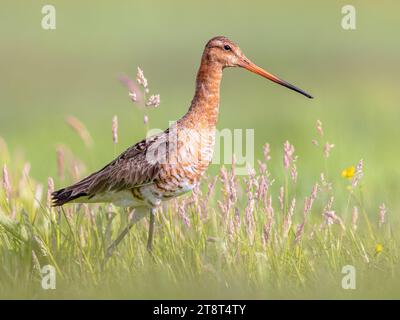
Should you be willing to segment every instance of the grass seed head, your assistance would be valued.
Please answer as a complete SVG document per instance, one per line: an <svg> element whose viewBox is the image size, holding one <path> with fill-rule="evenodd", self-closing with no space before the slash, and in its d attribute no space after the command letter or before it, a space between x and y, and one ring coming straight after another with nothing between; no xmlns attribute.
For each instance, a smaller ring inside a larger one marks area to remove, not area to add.
<svg viewBox="0 0 400 320"><path fill-rule="evenodd" d="M267 162L271 160L270 151L270 144L268 143L266 143L263 148L264 160L267 161Z"/></svg>
<svg viewBox="0 0 400 320"><path fill-rule="evenodd" d="M352 181L352 187L354 188L358 185L364 174L363 172L364 162L362 158L358 163L356 167L354 175Z"/></svg>
<svg viewBox="0 0 400 320"><path fill-rule="evenodd" d="M384 203L382 203L379 207L379 227L382 227L385 222L386 213L387 211L386 207Z"/></svg>
<svg viewBox="0 0 400 320"><path fill-rule="evenodd" d="M47 200L47 204L48 208L50 208L52 204L52 194L54 191L54 182L52 177L49 177L48 179L48 183Z"/></svg>
<svg viewBox="0 0 400 320"><path fill-rule="evenodd" d="M143 86L143 88L148 88L148 82L144 75L143 70L139 67L137 67L137 72L136 79L139 85Z"/></svg>
<svg viewBox="0 0 400 320"><path fill-rule="evenodd" d="M145 105L148 107L153 107L157 108L160 104L161 100L160 102L160 95L158 94L154 95L151 95Z"/></svg>
<svg viewBox="0 0 400 320"><path fill-rule="evenodd" d="M12 190L11 184L10 182L8 170L6 164L4 164L3 167L3 186L5 193L7 203L8 202L10 201Z"/></svg>
<svg viewBox="0 0 400 320"><path fill-rule="evenodd" d="M328 142L326 142L326 144L324 146L324 150L323 150L325 158L329 158L331 150L335 147L335 145Z"/></svg>
<svg viewBox="0 0 400 320"><path fill-rule="evenodd" d="M118 142L118 118L115 114L112 120L112 139L114 144L117 144Z"/></svg>
<svg viewBox="0 0 400 320"><path fill-rule="evenodd" d="M322 126L322 122L319 120L317 120L316 125L316 127L318 135L322 137L324 134Z"/></svg>
<svg viewBox="0 0 400 320"><path fill-rule="evenodd" d="M138 101L137 94L137 93L133 91L134 92L129 92L128 94L132 101L132 102L136 102Z"/></svg>
<svg viewBox="0 0 400 320"><path fill-rule="evenodd" d="M287 171L294 160L294 153L295 151L294 146L289 143L289 141L286 141L284 144L284 156L283 161L284 167Z"/></svg>
<svg viewBox="0 0 400 320"><path fill-rule="evenodd" d="M280 205L280 208L283 213L284 209L284 188L282 185L280 188L280 192L278 197Z"/></svg>

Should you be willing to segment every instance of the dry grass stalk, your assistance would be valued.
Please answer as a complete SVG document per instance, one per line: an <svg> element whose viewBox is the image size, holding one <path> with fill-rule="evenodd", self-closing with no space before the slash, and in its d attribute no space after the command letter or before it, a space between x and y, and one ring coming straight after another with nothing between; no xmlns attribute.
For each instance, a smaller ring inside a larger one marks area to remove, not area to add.
<svg viewBox="0 0 400 320"><path fill-rule="evenodd" d="M357 230L358 226L357 221L358 223L359 211L357 206L355 206L353 207L352 216L352 228L355 232Z"/></svg>
<svg viewBox="0 0 400 320"><path fill-rule="evenodd" d="M83 123L80 121L75 117L71 116L67 116L65 120L66 120L67 124L75 131L84 143L86 147L91 147L93 144L93 140L89 132Z"/></svg>

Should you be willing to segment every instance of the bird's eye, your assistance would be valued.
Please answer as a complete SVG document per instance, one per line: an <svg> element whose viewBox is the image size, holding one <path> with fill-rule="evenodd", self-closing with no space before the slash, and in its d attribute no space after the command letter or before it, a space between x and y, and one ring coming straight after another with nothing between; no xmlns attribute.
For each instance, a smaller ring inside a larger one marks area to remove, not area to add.
<svg viewBox="0 0 400 320"><path fill-rule="evenodd" d="M228 45L224 45L224 50L229 51L231 50L231 47Z"/></svg>

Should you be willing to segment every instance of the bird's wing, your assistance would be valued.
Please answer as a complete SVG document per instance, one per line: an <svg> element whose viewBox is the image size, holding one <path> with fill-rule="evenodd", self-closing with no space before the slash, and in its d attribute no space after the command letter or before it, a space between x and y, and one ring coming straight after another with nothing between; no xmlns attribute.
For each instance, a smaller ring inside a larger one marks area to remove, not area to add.
<svg viewBox="0 0 400 320"><path fill-rule="evenodd" d="M82 196L87 196L90 198L98 194L106 192L115 192L123 190L128 190L143 185L151 183L158 175L161 167L160 162L152 155L160 153L163 143L167 141L166 136L166 132L159 134L141 141L128 149L119 156L113 161L101 169L73 185L57 191L52 194L56 205L64 203ZM150 150L153 154L149 154Z"/></svg>

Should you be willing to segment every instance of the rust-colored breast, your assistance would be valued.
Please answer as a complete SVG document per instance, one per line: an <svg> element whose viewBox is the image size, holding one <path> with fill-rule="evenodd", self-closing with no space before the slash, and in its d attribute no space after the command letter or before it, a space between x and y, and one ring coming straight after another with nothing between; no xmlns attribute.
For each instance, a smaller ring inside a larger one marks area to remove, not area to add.
<svg viewBox="0 0 400 320"><path fill-rule="evenodd" d="M172 197L191 190L195 187L206 170L212 159L213 150L215 139L215 129L202 129L200 130L178 126L177 131L175 136L169 140L169 144L168 158L166 162L161 164L161 168L159 176L154 182L155 189L164 197Z"/></svg>

